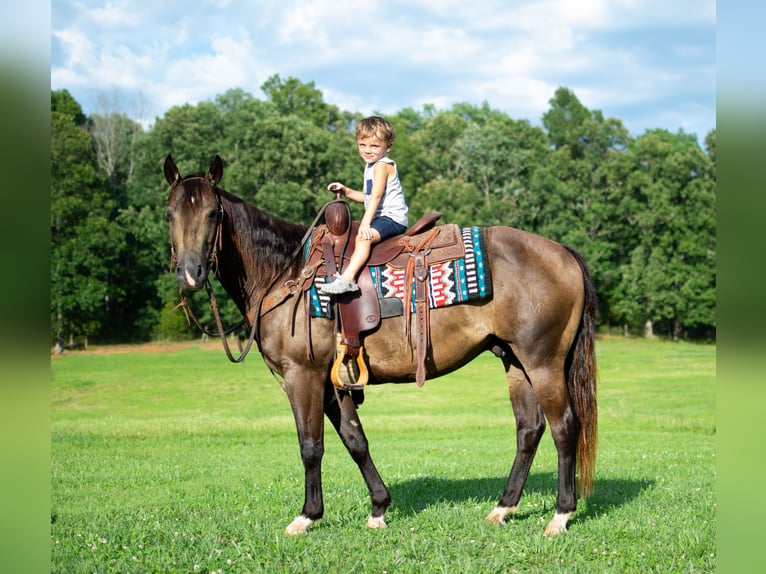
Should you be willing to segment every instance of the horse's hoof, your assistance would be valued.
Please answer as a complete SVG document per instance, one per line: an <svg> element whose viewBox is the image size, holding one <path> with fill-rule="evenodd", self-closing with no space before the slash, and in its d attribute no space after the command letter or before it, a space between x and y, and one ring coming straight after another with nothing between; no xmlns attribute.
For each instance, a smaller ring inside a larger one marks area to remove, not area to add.
<svg viewBox="0 0 766 574"><path fill-rule="evenodd" d="M498 525L505 525L505 517L509 514L514 514L517 510L517 506L510 507L506 507L496 506L491 512L485 519L487 523Z"/></svg>
<svg viewBox="0 0 766 574"><path fill-rule="evenodd" d="M294 535L305 534L308 528L313 522L313 520L304 516L298 516L285 528L285 533L289 535Z"/></svg>
<svg viewBox="0 0 766 574"><path fill-rule="evenodd" d="M380 528L386 528L387 526L383 516L377 517L370 516L368 519L366 524L367 528L375 529Z"/></svg>
<svg viewBox="0 0 766 574"><path fill-rule="evenodd" d="M547 526L544 532L544 536L554 536L567 531L567 523L568 521L574 513L570 512L571 513L556 513L551 521Z"/></svg>

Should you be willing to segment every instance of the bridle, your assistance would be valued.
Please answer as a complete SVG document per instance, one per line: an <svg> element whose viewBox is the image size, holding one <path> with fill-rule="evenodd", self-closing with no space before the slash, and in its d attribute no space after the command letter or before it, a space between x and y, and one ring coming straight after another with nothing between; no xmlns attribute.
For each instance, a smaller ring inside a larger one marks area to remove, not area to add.
<svg viewBox="0 0 766 574"><path fill-rule="evenodd" d="M260 347L260 343L257 339L257 321L253 321L246 345L243 349L240 339L237 340L240 354L237 358L232 353L228 343L227 337L241 328L245 323L245 317L228 329L224 329L213 288L210 282L206 277L204 286L212 309L216 324L217 332L210 331L199 321L194 312L185 291L179 287L181 300L175 308L182 308L189 324L193 322L202 333L210 337L220 337L226 353L230 361L237 363L244 361L254 342ZM215 190L217 205L217 216L216 227L212 244L212 248L208 256L207 269L217 275L219 268L218 254L223 250L223 224L225 213L219 193ZM171 239L171 270L177 263L177 255ZM204 180L204 177L191 177L174 184L173 189L181 183L196 179Z"/></svg>

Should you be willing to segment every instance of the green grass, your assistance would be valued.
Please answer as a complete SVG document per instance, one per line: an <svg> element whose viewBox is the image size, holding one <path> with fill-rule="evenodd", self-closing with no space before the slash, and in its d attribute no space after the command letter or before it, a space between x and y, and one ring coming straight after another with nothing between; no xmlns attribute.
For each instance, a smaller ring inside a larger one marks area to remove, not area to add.
<svg viewBox="0 0 766 574"><path fill-rule="evenodd" d="M378 468L390 488L394 503L387 515L387 530L366 530L369 501L360 475L334 433L328 427L324 465L325 517L304 536L288 538L282 530L302 508L303 474L292 417L286 396L256 355L242 366L229 363L222 351L193 348L166 354L81 354L52 359L51 572L105 572L711 572L715 570L715 346L610 338L598 341L599 369L600 443L595 493L580 504L566 534L549 539L541 534L554 509L557 457L547 431L531 471L518 514L501 528L483 522L501 494L515 451L514 424L500 363L490 355L484 355L456 374L426 383L425 387L386 385L368 389L360 412Z"/></svg>

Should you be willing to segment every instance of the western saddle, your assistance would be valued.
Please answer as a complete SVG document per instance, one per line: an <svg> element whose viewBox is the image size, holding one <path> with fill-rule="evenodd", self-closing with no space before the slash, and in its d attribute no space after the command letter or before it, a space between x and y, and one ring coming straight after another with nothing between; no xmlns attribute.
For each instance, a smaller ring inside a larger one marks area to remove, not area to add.
<svg viewBox="0 0 766 574"><path fill-rule="evenodd" d="M416 383L422 387L426 377L425 363L430 343L429 327L428 268L430 264L457 259L466 255L458 225L435 225L442 213L432 212L421 218L403 234L389 238L373 246L369 260L357 279L360 290L335 296L337 315L340 326L336 343L336 355L331 371L331 380L336 387L346 390L358 390L364 388L369 379L362 339L363 334L377 328L381 320L381 304L369 268L384 265L404 271L404 302L403 309L405 338L416 348L417 358ZM325 224L314 228L301 277L300 286L306 306L307 347L311 357L309 300L308 293L317 277L329 277L341 270L353 252L359 223L351 220L348 204L338 198L325 207ZM414 344L410 337L412 305L407 302L414 302L416 338Z"/></svg>

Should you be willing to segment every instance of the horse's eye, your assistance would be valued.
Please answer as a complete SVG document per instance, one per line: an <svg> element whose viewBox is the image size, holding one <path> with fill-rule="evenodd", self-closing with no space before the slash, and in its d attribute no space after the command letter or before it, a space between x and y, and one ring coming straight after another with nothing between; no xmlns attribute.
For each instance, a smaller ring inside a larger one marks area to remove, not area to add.
<svg viewBox="0 0 766 574"><path fill-rule="evenodd" d="M173 215L171 211L169 210L167 210L165 216L166 219L169 223L172 219Z"/></svg>
<svg viewBox="0 0 766 574"><path fill-rule="evenodd" d="M208 219L213 222L217 221L218 217L218 211L216 210L212 210L208 215Z"/></svg>

